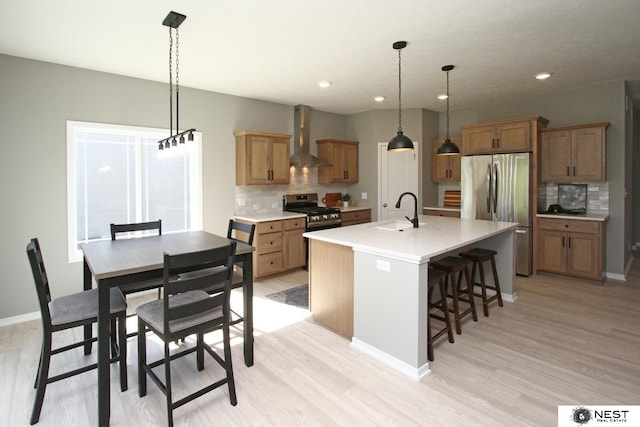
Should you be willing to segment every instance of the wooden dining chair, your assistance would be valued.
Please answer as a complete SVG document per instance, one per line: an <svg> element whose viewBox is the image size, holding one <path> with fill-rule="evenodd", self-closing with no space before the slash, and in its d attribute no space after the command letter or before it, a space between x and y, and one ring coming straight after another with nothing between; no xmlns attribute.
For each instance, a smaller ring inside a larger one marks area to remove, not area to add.
<svg viewBox="0 0 640 427"><path fill-rule="evenodd" d="M43 328L43 341L35 383L36 395L30 422L33 425L39 421L42 405L47 384L55 382L97 368L97 363L91 364L56 375L49 377L49 370L51 362L51 356L82 346L89 342L94 342L98 338L92 338L54 349L52 349L53 333L80 326L90 325L97 322L98 310L98 289L93 289L52 299L42 253L38 239L32 238L26 249L34 280L39 303ZM110 297L111 331L111 348L112 352L111 363L119 361L121 390L126 391L128 387L126 363L126 334L125 329L126 317L126 302L119 288L112 288ZM116 342L116 320L119 340Z"/></svg>
<svg viewBox="0 0 640 427"><path fill-rule="evenodd" d="M119 235L126 233L131 237L132 233L146 231L157 231L157 235L162 235L162 220L139 223L117 224L110 223L111 240L115 241ZM153 279L149 280L144 280L132 283L121 285L120 289L125 297L130 294L156 289L158 293L158 299L160 299L163 285L161 280L157 279ZM136 335L136 332L127 333L127 337L131 337ZM135 316L135 314L131 314L127 316L130 317Z"/></svg>
<svg viewBox="0 0 640 427"><path fill-rule="evenodd" d="M230 218L228 226L227 238L239 242L252 246L256 228L256 224L241 223ZM242 288L244 284L243 275L241 274L234 268L232 280L232 289ZM244 317L233 310L231 310L232 317L231 321L231 325L235 325L244 321ZM235 263L236 267L243 268L243 263L240 261Z"/></svg>
<svg viewBox="0 0 640 427"><path fill-rule="evenodd" d="M139 393L140 397L145 396L147 391L147 375L157 384L166 397L168 424L173 426L173 410L227 383L231 403L234 407L237 403L231 355L229 324L230 296L236 246L236 242L232 241L227 245L219 248L173 255L165 253L163 272L164 295L162 299L143 304L136 309L138 320L138 359ZM171 361L195 352L197 370L204 370L204 350L225 369L225 377L176 401L173 400L171 365ZM164 349L164 357L152 363L147 362L146 331L151 331L163 341ZM204 340L204 334L222 328L223 336L223 358ZM171 354L169 346L171 342L193 334L197 334L196 345ZM164 382L153 369L164 365ZM216 292L209 288L211 283L219 284ZM187 276L175 276L184 272L192 273Z"/></svg>

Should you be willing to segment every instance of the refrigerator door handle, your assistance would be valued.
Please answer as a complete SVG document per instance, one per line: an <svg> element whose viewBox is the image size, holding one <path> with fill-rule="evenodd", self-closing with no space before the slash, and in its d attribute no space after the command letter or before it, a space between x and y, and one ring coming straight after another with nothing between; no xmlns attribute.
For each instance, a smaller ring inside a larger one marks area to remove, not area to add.
<svg viewBox="0 0 640 427"><path fill-rule="evenodd" d="M491 213L491 164L489 164L488 166L487 164L486 183L486 199L487 213Z"/></svg>
<svg viewBox="0 0 640 427"><path fill-rule="evenodd" d="M498 188L498 164L494 164L493 180L494 182L493 203L493 211L495 215L497 212L497 208Z"/></svg>

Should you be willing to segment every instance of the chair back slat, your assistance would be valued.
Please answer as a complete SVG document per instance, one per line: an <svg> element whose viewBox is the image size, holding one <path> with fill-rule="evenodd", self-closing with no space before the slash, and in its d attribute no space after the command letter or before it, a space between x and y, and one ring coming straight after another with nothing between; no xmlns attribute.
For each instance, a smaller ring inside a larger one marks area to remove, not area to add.
<svg viewBox="0 0 640 427"><path fill-rule="evenodd" d="M38 239L33 237L25 249L27 253L35 284L36 289L41 312L42 320L45 325L45 328L50 328L51 320L49 308L49 304L51 301L51 296L50 289L42 254Z"/></svg>
<svg viewBox="0 0 640 427"><path fill-rule="evenodd" d="M229 294L231 287L233 268L235 258L236 242L232 241L227 245L213 249L173 255L165 253L164 258L163 278L164 282L164 324L165 333L169 333L169 323L219 307L227 314L229 303ZM177 307L171 306L171 296L195 290L209 290L216 285L220 286L221 294L202 300L183 304ZM192 273L180 278L179 273Z"/></svg>
<svg viewBox="0 0 640 427"><path fill-rule="evenodd" d="M228 228L227 238L247 244L252 246L255 232L256 225L234 221L234 220L230 218Z"/></svg>
<svg viewBox="0 0 640 427"><path fill-rule="evenodd" d="M155 221L138 223L122 224L110 224L111 238L112 240L116 240L116 235L120 233L126 233L140 231L158 230L158 235L162 235L162 219Z"/></svg>

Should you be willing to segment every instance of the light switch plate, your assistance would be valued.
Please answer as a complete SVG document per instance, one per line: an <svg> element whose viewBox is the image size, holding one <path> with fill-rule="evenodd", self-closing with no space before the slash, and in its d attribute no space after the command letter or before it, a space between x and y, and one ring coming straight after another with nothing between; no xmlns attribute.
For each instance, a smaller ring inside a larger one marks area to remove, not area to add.
<svg viewBox="0 0 640 427"><path fill-rule="evenodd" d="M376 266L378 270L389 272L391 271L391 265L389 261L380 260L376 260Z"/></svg>

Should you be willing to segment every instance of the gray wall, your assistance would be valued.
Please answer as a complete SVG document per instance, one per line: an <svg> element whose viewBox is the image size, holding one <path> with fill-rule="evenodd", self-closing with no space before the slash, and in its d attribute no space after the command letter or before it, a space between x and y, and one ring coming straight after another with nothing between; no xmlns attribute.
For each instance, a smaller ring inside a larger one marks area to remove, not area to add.
<svg viewBox="0 0 640 427"><path fill-rule="evenodd" d="M36 295L25 251L26 244L32 236L40 239L54 297L82 290L82 263L68 264L67 259L66 156L66 120L73 120L168 128L168 101L166 84L0 55L0 91L2 98L0 105L0 162L1 194L4 208L0 213L0 221L3 225L3 241L0 247L0 268L3 272L3 279L0 283L0 319L37 311ZM233 132L242 129L252 129L291 133L293 128L293 108L289 106L183 88L181 92L181 124L185 127L194 127L203 133L203 192L204 230L225 234L228 218L233 217L235 194L235 148Z"/></svg>
<svg viewBox="0 0 640 427"><path fill-rule="evenodd" d="M625 160L629 155L632 139L625 112L625 82L617 82L573 91L560 92L552 96L548 94L528 97L524 99L513 99L501 102L489 102L476 108L452 111L450 115L451 129L456 129L462 125L504 119L540 115L549 120L548 127L558 127L581 124L609 122L610 126L606 132L606 172L609 185L609 220L607 225L606 272L618 275L624 275L626 265L630 258L629 239L630 221L640 213L636 211L635 215L625 216L626 205L632 206L633 193L630 188L625 198L625 176L632 176L633 163ZM440 114L440 129L446 129L446 115Z"/></svg>
<svg viewBox="0 0 640 427"><path fill-rule="evenodd" d="M362 203L372 207L372 217L374 221L378 218L377 199L378 184L377 169L377 147L379 142L387 142L396 135L398 127L398 110L375 110L347 116L346 137L350 139L359 141L360 178L359 183L349 187L349 191L359 199L362 192L368 192L368 200ZM425 197L430 198L429 203L437 199L437 185L431 182L431 165L430 154L425 154L431 147L430 140L438 136L437 121L438 114L429 110L417 109L402 109L402 126L404 134L412 139L414 144L418 144L422 153L419 174L420 178L418 199L421 207L425 202Z"/></svg>

